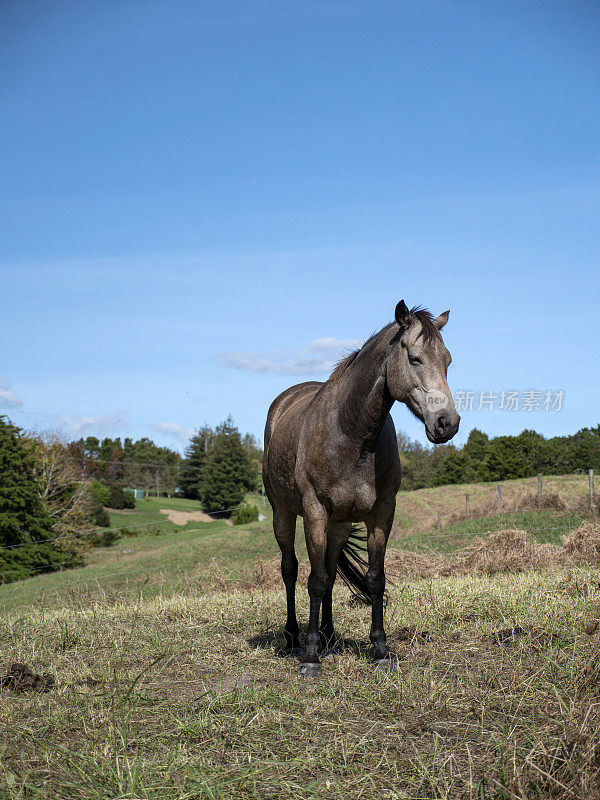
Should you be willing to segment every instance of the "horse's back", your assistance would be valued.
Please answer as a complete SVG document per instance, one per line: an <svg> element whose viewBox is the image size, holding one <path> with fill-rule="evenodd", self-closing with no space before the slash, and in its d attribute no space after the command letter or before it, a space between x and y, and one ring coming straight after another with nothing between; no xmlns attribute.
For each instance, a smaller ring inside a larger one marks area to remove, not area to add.
<svg viewBox="0 0 600 800"><path fill-rule="evenodd" d="M265 450L267 449L273 433L277 425L278 420L288 411L292 411L292 406L299 405L304 405L301 401L309 402L323 384L323 382L311 381L301 383L288 388L277 397L272 403L268 412L265 430L264 442Z"/></svg>

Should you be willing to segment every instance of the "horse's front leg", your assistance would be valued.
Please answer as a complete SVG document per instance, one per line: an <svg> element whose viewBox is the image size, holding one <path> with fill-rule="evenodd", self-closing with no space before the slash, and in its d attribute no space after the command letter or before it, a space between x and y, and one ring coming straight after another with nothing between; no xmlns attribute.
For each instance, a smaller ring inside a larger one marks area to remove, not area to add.
<svg viewBox="0 0 600 800"><path fill-rule="evenodd" d="M308 590L310 602L309 624L306 641L306 649L298 673L300 677L317 677L322 674L322 668L318 655L318 651L320 643L319 622L322 600L329 587L329 577L326 570L325 561L327 546L327 532L328 522L326 516L315 516L310 518L304 517L304 524L307 549L311 567L308 583Z"/></svg>
<svg viewBox="0 0 600 800"><path fill-rule="evenodd" d="M365 577L372 599L372 619L370 637L374 650L374 657L376 664L379 662L384 669L392 664L386 642L386 635L384 627L384 617L383 604L385 589L385 576L384 565L386 548L393 520L394 507L393 509L373 514L367 521L367 546L369 567Z"/></svg>

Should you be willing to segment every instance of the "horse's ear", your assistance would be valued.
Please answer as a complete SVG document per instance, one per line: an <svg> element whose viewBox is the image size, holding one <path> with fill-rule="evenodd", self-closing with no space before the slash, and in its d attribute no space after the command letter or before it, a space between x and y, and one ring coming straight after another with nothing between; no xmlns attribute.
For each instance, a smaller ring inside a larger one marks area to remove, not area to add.
<svg viewBox="0 0 600 800"><path fill-rule="evenodd" d="M403 299L397 305L395 311L395 319L398 325L402 328L408 327L410 320L410 312Z"/></svg>
<svg viewBox="0 0 600 800"><path fill-rule="evenodd" d="M450 312L449 309L441 314L435 319L434 318L433 323L438 330L441 330L446 324L448 320Z"/></svg>

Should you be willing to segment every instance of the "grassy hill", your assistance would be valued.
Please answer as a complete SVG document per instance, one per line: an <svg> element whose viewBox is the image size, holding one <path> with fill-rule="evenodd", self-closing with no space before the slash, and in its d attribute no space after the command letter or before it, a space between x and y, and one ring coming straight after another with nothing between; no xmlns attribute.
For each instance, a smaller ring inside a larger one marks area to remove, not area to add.
<svg viewBox="0 0 600 800"><path fill-rule="evenodd" d="M461 484L427 488L408 492L400 491L397 498L396 519L403 522L407 516L411 522L416 518L437 518L438 512L445 517L455 514L462 514L465 510L465 494L469 494L469 503L472 510L493 504L498 499L498 486L501 485L501 497L508 503L520 496L537 494L538 478L526 478L499 483ZM563 475L561 476L542 476L542 490L545 495L557 495L570 507L588 498L589 487L587 475Z"/></svg>
<svg viewBox="0 0 600 800"><path fill-rule="evenodd" d="M59 607L81 596L91 599L140 596L149 599L161 594L171 594L199 578L220 586L252 580L255 565L275 557L279 552L273 536L271 507L257 494L248 494L245 502L257 505L265 520L245 526L230 526L224 519L211 522L192 521L176 526L161 510L181 511L192 514L202 509L198 502L177 498L150 498L139 502L133 511L110 511L112 527L125 527L136 536L124 537L110 547L93 549L86 554L86 567L48 574L0 587L0 613L30 607ZM450 552L464 546L472 536L511 527L526 529L535 541L560 543L564 534L577 527L585 516L582 511L560 512L544 509L533 511L514 511L462 517L456 514L466 490L483 502L497 495L495 485L461 486L440 487L399 493L396 513L397 523L390 542L391 548L424 552ZM572 500L582 496L588 479L566 476L548 480L549 491L560 491L564 497ZM502 489L505 498L537 486L537 480L506 482ZM306 558L302 522L298 519L297 551L301 560ZM435 529L438 512L444 514L442 530Z"/></svg>

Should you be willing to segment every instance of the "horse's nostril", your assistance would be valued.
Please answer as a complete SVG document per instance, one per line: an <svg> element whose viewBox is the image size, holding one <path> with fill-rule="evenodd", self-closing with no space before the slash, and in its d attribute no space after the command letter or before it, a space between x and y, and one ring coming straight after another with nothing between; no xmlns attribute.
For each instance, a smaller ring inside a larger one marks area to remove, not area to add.
<svg viewBox="0 0 600 800"><path fill-rule="evenodd" d="M436 428L439 433L445 433L445 432L449 426L449 420L447 416L442 414L438 418L436 422Z"/></svg>

